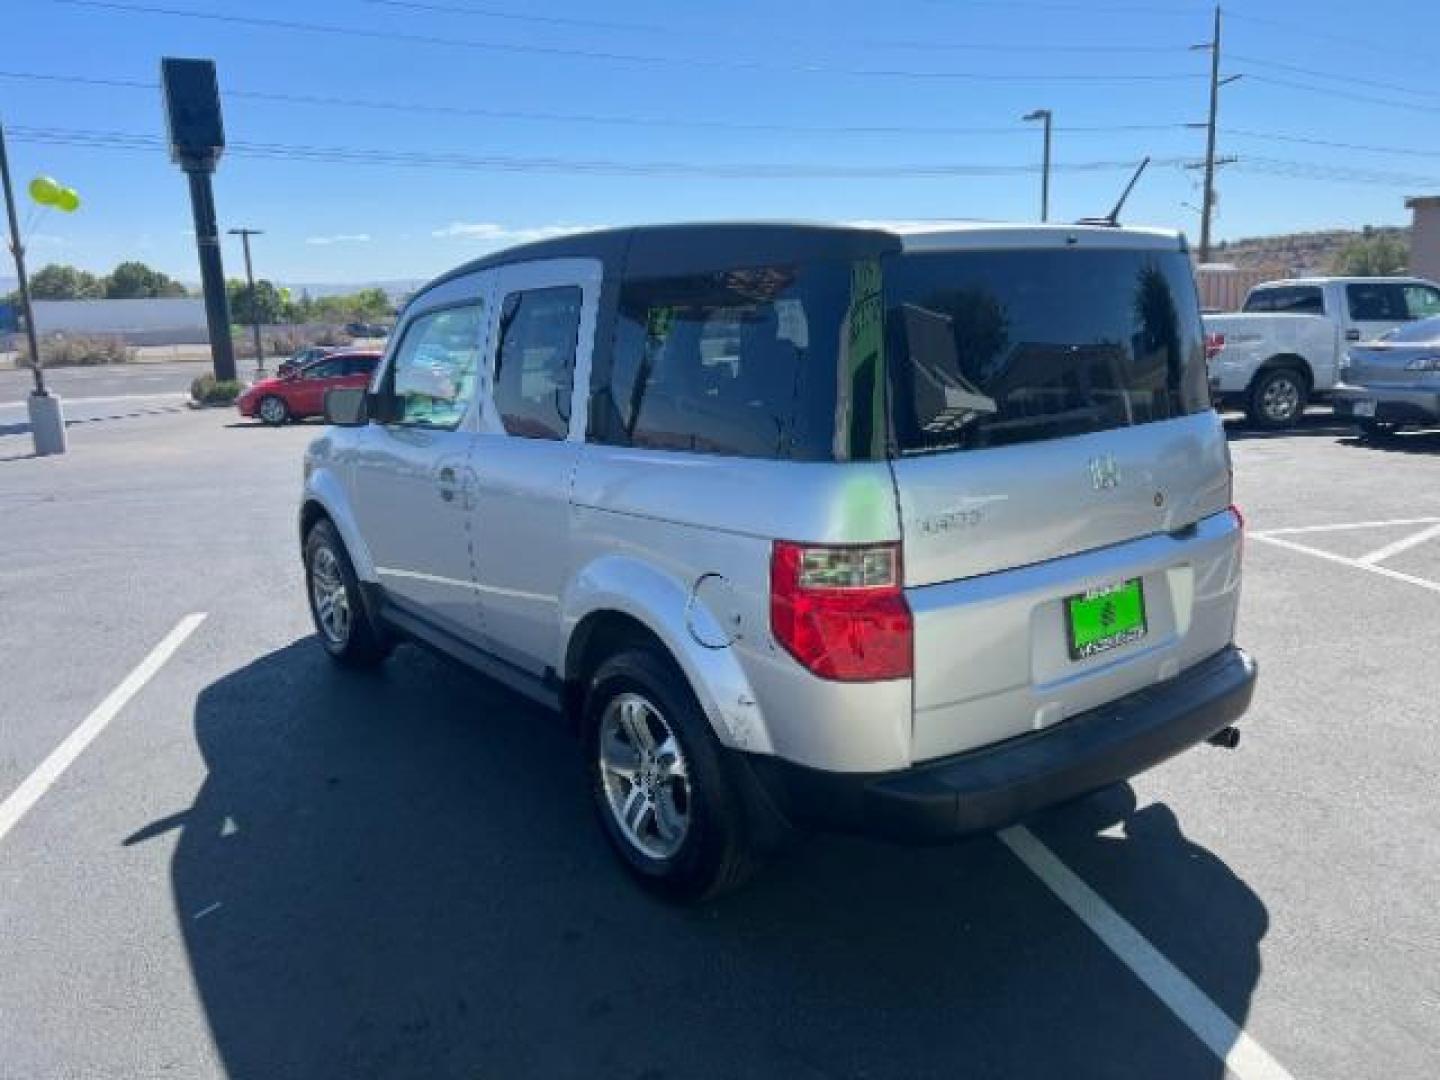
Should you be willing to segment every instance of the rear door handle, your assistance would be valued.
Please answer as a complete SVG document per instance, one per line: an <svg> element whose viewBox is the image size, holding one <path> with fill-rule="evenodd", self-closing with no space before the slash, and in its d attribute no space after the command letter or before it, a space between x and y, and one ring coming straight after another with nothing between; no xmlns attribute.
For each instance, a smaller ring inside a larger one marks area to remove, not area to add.
<svg viewBox="0 0 1440 1080"><path fill-rule="evenodd" d="M449 502L453 501L458 489L455 469L446 465L439 470L437 485L442 500Z"/></svg>
<svg viewBox="0 0 1440 1080"><path fill-rule="evenodd" d="M1361 340L1361 332L1357 329L1350 329L1346 331L1345 337L1347 341L1351 341L1353 342Z"/></svg>

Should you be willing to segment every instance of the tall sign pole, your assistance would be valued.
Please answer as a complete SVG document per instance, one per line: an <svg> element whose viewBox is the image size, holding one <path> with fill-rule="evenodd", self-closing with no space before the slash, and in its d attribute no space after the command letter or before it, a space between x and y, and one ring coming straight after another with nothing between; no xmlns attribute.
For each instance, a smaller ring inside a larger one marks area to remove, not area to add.
<svg viewBox="0 0 1440 1080"><path fill-rule="evenodd" d="M215 378L226 381L236 379L236 367L211 178L225 145L214 61L200 59L163 58L161 62L163 87L172 158L186 174L189 186Z"/></svg>

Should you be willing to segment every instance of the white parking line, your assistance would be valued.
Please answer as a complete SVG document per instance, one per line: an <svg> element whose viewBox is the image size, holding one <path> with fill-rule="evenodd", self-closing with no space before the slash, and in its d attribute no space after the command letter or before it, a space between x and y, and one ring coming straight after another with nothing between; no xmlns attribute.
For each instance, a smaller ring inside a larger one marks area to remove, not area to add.
<svg viewBox="0 0 1440 1080"><path fill-rule="evenodd" d="M205 612L186 615L149 654L21 784L0 806L0 841L15 826L128 703L175 653L206 617Z"/></svg>
<svg viewBox="0 0 1440 1080"><path fill-rule="evenodd" d="M1357 562L1368 565L1376 564L1421 544L1440 535L1440 523L1412 535L1398 540L1357 558Z"/></svg>
<svg viewBox="0 0 1440 1080"><path fill-rule="evenodd" d="M998 838L1201 1040L1231 1073L1243 1080L1292 1080L1291 1074L1229 1017L1186 976L1023 825L1001 830Z"/></svg>
<svg viewBox="0 0 1440 1080"><path fill-rule="evenodd" d="M60 395L63 406L118 403L136 401L175 401L188 399L190 395L183 392L155 392L146 394L131 394L72 398ZM28 407L26 400L0 402L0 409L20 409Z"/></svg>
<svg viewBox="0 0 1440 1080"><path fill-rule="evenodd" d="M1440 583L1391 569L1384 566L1341 555L1295 542L1272 534L1251 534L1250 538L1343 565L1373 573L1393 580L1397 580L1424 589L1440 593Z"/></svg>
<svg viewBox="0 0 1440 1080"><path fill-rule="evenodd" d="M1440 524L1440 517L1417 518L1344 523L1282 528L1248 533L1247 535L1262 539L1275 536L1294 535L1375 528L1419 525Z"/></svg>

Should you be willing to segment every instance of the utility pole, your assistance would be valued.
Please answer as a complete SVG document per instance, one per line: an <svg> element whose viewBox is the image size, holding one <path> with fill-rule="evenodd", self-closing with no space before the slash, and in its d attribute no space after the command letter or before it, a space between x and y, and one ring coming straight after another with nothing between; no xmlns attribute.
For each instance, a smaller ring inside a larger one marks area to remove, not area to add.
<svg viewBox="0 0 1440 1080"><path fill-rule="evenodd" d="M0 183L3 187L9 226L10 246L14 259L34 385L28 404L32 434L37 455L64 453L66 449L66 435L60 399L48 393L45 383L24 256L24 245L18 221L3 124L0 122Z"/></svg>
<svg viewBox="0 0 1440 1080"><path fill-rule="evenodd" d="M228 234L240 236L242 240L250 301L257 368L257 374L263 374L265 370L261 331L261 324L251 258L250 237L263 235L263 231L249 228L231 228Z"/></svg>
<svg viewBox="0 0 1440 1080"><path fill-rule="evenodd" d="M1041 222L1047 222L1048 218L1053 115L1050 109L1037 109L1023 116L1022 121L1032 121L1043 120L1043 153L1041 199Z"/></svg>
<svg viewBox="0 0 1440 1080"><path fill-rule="evenodd" d="M1222 13L1218 4L1214 10L1214 17L1212 38L1209 43L1193 46L1194 50L1208 50L1211 54L1211 68L1208 117L1206 122L1207 144L1204 166L1204 188L1201 211L1201 234L1199 252L1199 260L1202 264L1208 262L1210 257L1213 207L1215 202L1214 191L1214 177L1216 165L1216 143L1219 88L1242 77L1238 74L1222 79L1220 75L1221 55L1221 35Z"/></svg>

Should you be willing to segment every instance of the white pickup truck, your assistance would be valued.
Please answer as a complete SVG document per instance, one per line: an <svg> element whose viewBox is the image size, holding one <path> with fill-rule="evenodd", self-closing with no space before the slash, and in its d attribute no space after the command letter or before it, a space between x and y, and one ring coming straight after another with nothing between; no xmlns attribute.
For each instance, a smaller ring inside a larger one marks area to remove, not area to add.
<svg viewBox="0 0 1440 1080"><path fill-rule="evenodd" d="M1403 277L1313 277L1262 283L1250 290L1241 313L1205 315L1211 395L1220 403L1242 406L1253 425L1270 428L1286 427L1298 421L1310 399L1322 397L1339 381L1350 343L1373 340L1404 322L1440 314L1440 287L1423 279Z"/></svg>

